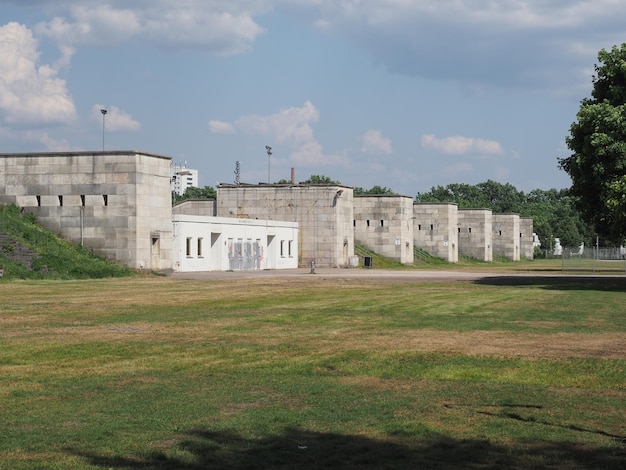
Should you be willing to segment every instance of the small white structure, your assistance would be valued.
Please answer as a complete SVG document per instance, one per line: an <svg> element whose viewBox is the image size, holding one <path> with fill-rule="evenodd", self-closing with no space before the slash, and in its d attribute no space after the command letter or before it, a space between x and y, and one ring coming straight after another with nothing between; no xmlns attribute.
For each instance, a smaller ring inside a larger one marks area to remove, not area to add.
<svg viewBox="0 0 626 470"><path fill-rule="evenodd" d="M561 256L563 252L563 250L560 242L560 238L555 238L555 244L553 252L554 257L555 256Z"/></svg>
<svg viewBox="0 0 626 470"><path fill-rule="evenodd" d="M298 247L299 231L297 222L270 221L254 219L242 219L175 214L173 218L173 256L172 263L174 271L181 272L206 271L228 271L278 269L290 269L298 267Z"/></svg>
<svg viewBox="0 0 626 470"><path fill-rule="evenodd" d="M539 247L541 246L541 242L538 235L535 233L533 233L532 247L534 248Z"/></svg>
<svg viewBox="0 0 626 470"><path fill-rule="evenodd" d="M578 247L578 251L571 251L570 254L571 256L575 256L582 257L584 253L584 242Z"/></svg>
<svg viewBox="0 0 626 470"><path fill-rule="evenodd" d="M171 169L171 191L179 195L183 195L188 187L198 187L198 170L194 169L188 168L186 164L179 164L173 163Z"/></svg>

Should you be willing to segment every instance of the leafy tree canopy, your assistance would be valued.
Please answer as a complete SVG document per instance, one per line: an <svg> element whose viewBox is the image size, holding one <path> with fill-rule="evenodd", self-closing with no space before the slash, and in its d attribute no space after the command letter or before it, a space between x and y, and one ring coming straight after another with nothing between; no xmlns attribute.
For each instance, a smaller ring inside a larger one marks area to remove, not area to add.
<svg viewBox="0 0 626 470"><path fill-rule="evenodd" d="M572 198L568 194L568 190L534 190L526 194L509 184L501 184L491 180L476 185L462 184L455 184L433 187L430 192L417 194L415 202L450 202L458 204L459 208L488 208L497 213L513 212L518 213L523 217L532 217L534 230L538 235L544 248L548 248L553 245L553 239L558 236L564 246L577 246L582 242L590 245L594 240L594 233L590 226L583 221L574 206Z"/></svg>
<svg viewBox="0 0 626 470"><path fill-rule="evenodd" d="M340 181L336 181L331 179L330 177L323 175L311 175L308 179L303 182L303 183L310 184L336 184L340 185L341 183Z"/></svg>
<svg viewBox="0 0 626 470"><path fill-rule="evenodd" d="M498 213L515 212L519 212L520 204L525 197L523 192L518 192L516 188L508 183L504 185L489 179L488 181L476 185L462 184L450 184L444 187L440 186L431 189L430 193L418 193L416 197L416 202L454 202L458 204L460 208L488 208Z"/></svg>
<svg viewBox="0 0 626 470"><path fill-rule="evenodd" d="M620 244L626 236L626 42L619 47L614 45L611 51L601 50L598 55L599 65L595 66L596 74L592 81L593 86L592 98L582 99L576 122L570 126L570 136L566 138L566 143L572 154L566 158L559 159L559 167L567 172L572 180L571 194L575 205L585 221L594 226L598 234Z"/></svg>
<svg viewBox="0 0 626 470"><path fill-rule="evenodd" d="M174 204L177 204L186 200L191 199L215 199L217 195L215 188L208 186L204 186L204 188L192 187L188 187L182 195L173 192Z"/></svg>
<svg viewBox="0 0 626 470"><path fill-rule="evenodd" d="M354 191L354 195L376 195L397 194L390 188L384 187L378 186L380 185L376 185L369 189L367 191L361 187L355 187L353 191Z"/></svg>

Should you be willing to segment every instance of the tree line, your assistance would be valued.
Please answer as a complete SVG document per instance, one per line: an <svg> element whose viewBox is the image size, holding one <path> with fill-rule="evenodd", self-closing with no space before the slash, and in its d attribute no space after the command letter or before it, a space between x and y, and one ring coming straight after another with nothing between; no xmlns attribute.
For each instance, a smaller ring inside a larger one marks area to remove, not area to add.
<svg viewBox="0 0 626 470"><path fill-rule="evenodd" d="M529 217L533 219L534 231L539 236L543 249L548 249L554 246L554 238L559 237L563 246L577 246L584 242L588 246L596 243L596 233L592 226L584 222L575 206L574 201L566 189L533 190L528 193L518 190L511 184L503 184L490 180L474 185L459 183L433 187L427 192L417 194L414 201L420 203L439 202L456 203L459 208L489 208L495 213L517 213L522 217ZM206 186L202 188L188 187L183 195L175 195L175 204L188 199L209 198L216 198L216 190L212 187ZM376 185L368 189L354 187L354 195L376 195L395 194L391 188ZM343 184L325 175L312 175L302 183L309 184ZM292 181L282 180L277 182L287 184Z"/></svg>
<svg viewBox="0 0 626 470"><path fill-rule="evenodd" d="M592 83L591 97L583 99L575 121L570 128L570 135L565 141L572 154L568 157L558 159L559 165L572 179L572 187L567 189L533 190L526 194L509 184L503 184L490 180L474 185L460 183L434 187L428 192L416 194L415 202L450 202L458 204L459 208L487 208L498 213L514 212L523 217L533 217L535 233L539 236L544 250L553 246L554 238L558 236L563 246L592 245L599 239L601 245L612 245L623 244L626 236L626 42L609 50L603 49L599 52ZM215 198L215 190L209 186L202 188L188 188L182 196L172 195L175 203L191 198L204 197ZM391 188L377 186L367 189L354 187L354 195L395 194ZM342 184L324 175L313 175L303 183L316 184ZM290 184L290 180L281 180L277 183Z"/></svg>
<svg viewBox="0 0 626 470"><path fill-rule="evenodd" d="M545 190L535 189L527 193L518 190L511 184L503 184L489 180L475 185L463 184L450 184L446 186L433 187L429 192L417 193L414 202L450 202L458 204L459 208L483 208L490 209L495 213L516 213L523 217L529 217L533 219L534 232L538 235L544 249L548 249L554 246L554 238L559 238L563 246L591 245L596 243L596 233L591 225L585 222L575 207L574 202L567 189L555 189Z"/></svg>

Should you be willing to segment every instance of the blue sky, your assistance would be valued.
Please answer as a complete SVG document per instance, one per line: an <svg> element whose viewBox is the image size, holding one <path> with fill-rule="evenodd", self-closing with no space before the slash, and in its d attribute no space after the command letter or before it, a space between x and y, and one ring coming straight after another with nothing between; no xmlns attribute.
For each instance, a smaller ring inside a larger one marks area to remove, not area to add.
<svg viewBox="0 0 626 470"><path fill-rule="evenodd" d="M200 171L200 186L234 182L235 161L241 161L241 182L256 183L268 180L268 159L264 146L271 145L270 180L289 179L294 166L298 182L321 173L352 187L386 186L408 197L450 183L475 184L489 179L512 184L522 191L569 187L569 177L558 168L557 158L569 155L564 142L582 99L589 95L598 51L626 41L626 3L622 0L501 0L179 0L112 0L108 2L85 0L0 0L0 153L102 149L102 108L106 108L104 142L107 150L137 150L163 154Z"/></svg>

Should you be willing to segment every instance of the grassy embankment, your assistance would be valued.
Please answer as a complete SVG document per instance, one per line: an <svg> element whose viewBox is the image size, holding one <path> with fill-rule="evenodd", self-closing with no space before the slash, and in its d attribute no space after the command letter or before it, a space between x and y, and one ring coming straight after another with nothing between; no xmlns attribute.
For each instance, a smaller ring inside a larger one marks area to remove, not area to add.
<svg viewBox="0 0 626 470"><path fill-rule="evenodd" d="M626 406L626 287L624 279L534 278L512 284L488 278L478 282L410 282L326 278L320 275L203 282L141 277L82 281L9 281L0 284L0 468L94 469L253 468L622 468L626 460L624 413Z"/></svg>
<svg viewBox="0 0 626 470"><path fill-rule="evenodd" d="M44 278L75 279L131 276L133 271L95 256L87 249L72 245L38 225L31 214L21 214L19 208L13 205L9 206L0 205L0 234L8 235L10 240L3 242L0 252L0 265L4 265L4 278L40 279ZM32 258L30 267L20 260L15 260L13 254L22 249L23 246L37 255Z"/></svg>

